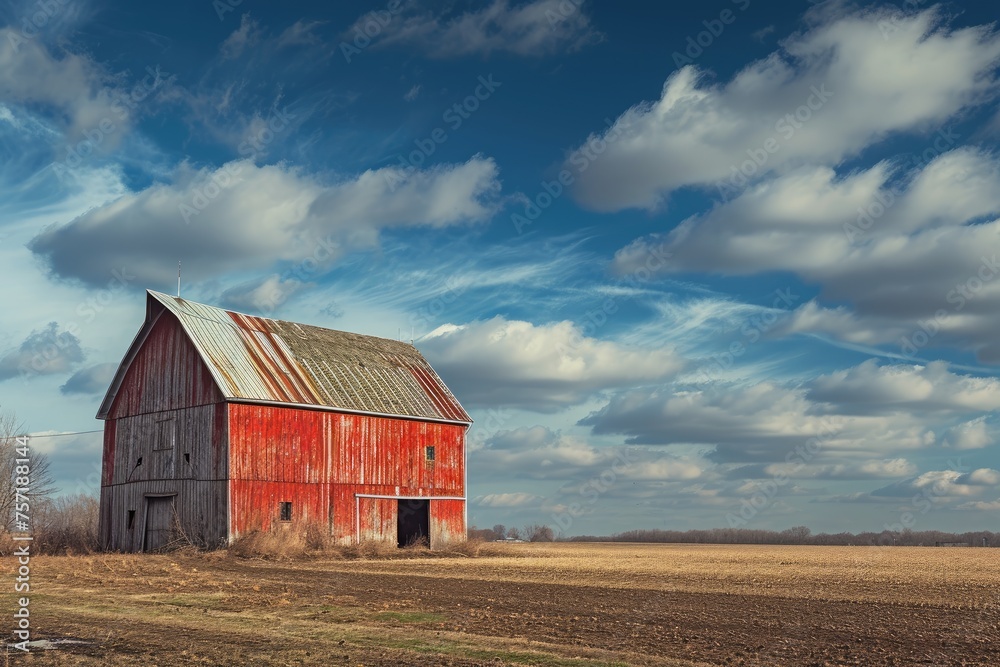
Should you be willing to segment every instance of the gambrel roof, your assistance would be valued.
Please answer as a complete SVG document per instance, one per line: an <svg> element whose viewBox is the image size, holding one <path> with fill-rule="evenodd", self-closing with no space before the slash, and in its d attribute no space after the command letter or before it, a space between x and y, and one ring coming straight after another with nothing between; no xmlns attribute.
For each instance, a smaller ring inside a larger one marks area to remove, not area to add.
<svg viewBox="0 0 1000 667"><path fill-rule="evenodd" d="M470 424L471 418L414 345L393 340L321 328L314 326L242 314L147 290L147 313L145 322L121 364L97 416L106 420L129 366L155 323L163 316L174 316L210 371L225 401L282 404L331 410Z"/></svg>

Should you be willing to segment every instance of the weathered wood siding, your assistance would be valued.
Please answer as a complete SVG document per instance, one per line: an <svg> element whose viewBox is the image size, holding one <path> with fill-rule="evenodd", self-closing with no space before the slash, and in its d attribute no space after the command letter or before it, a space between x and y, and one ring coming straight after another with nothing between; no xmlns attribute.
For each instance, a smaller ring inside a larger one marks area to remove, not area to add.
<svg viewBox="0 0 1000 667"><path fill-rule="evenodd" d="M227 486L225 481L206 481L186 479L146 481L108 487L102 490L102 513L106 513L106 519L101 523L108 526L108 539L105 548L114 551L134 552L141 551L145 521L146 501L149 496L175 495L176 519L185 535L196 543L214 546L224 543L226 539L227 509ZM132 526L128 525L129 510L134 512Z"/></svg>
<svg viewBox="0 0 1000 667"><path fill-rule="evenodd" d="M446 500L430 500L430 540L432 544L443 544L465 540L467 535L465 515L465 505L464 501Z"/></svg>
<svg viewBox="0 0 1000 667"><path fill-rule="evenodd" d="M141 551L147 496L176 494L175 505L180 527L191 539L207 543L216 543L226 539L228 516L226 475L228 471L226 448L227 409L205 366L173 316L164 313L157 321L128 369L105 426L100 525L101 539L106 548L124 551ZM129 510L134 512L132 527L128 527Z"/></svg>
<svg viewBox="0 0 1000 667"><path fill-rule="evenodd" d="M222 398L206 366L174 316L164 312L157 320L130 366L116 396L109 415L109 419L221 402Z"/></svg>

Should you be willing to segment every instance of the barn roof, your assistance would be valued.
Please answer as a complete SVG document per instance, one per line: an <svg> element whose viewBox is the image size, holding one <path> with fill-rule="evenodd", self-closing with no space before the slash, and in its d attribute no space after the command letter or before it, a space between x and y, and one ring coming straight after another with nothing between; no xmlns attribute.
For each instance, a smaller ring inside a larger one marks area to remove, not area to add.
<svg viewBox="0 0 1000 667"><path fill-rule="evenodd" d="M272 403L467 424L473 421L414 345L398 341L274 319L251 316L151 291L147 291L147 318L122 363L99 411L98 418L106 419L129 366L155 322L167 312L175 317L207 366L225 400L254 403Z"/></svg>

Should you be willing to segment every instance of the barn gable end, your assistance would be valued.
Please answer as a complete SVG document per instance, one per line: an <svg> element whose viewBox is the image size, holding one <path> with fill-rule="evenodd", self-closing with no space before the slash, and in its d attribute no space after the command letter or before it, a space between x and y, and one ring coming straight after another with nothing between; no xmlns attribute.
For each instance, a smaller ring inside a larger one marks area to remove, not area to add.
<svg viewBox="0 0 1000 667"><path fill-rule="evenodd" d="M221 402L223 398L216 385L208 368L174 316L169 313L160 313L144 325L120 368L106 397L98 417L114 419L127 416L178 409Z"/></svg>
<svg viewBox="0 0 1000 667"><path fill-rule="evenodd" d="M157 541L168 540L175 525L191 527L192 536L204 543L219 543L227 538L228 493L225 479L228 461L226 451L226 406L209 370L177 319L163 308L147 308L147 318L126 355L107 394L99 416L107 420L104 443L101 506L101 541L109 550L140 551L160 545Z"/></svg>

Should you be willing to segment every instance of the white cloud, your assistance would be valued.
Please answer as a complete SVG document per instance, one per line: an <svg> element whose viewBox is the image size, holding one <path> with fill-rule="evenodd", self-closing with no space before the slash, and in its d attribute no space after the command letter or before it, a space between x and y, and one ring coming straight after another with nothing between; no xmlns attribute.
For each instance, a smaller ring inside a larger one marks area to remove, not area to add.
<svg viewBox="0 0 1000 667"><path fill-rule="evenodd" d="M67 372L84 359L85 355L78 337L72 332L61 327L55 322L51 322L45 329L33 331L17 348L6 353L0 360L0 381L18 377L26 379L39 375L47 375Z"/></svg>
<svg viewBox="0 0 1000 667"><path fill-rule="evenodd" d="M586 336L581 328L568 321L539 325L521 321L509 321L499 316L489 320L466 324L441 326L422 339L419 346L437 370L464 402L471 406L506 406L546 412L581 403L600 390L662 381L678 372L682 364L680 358L669 348L654 349L632 348Z"/></svg>
<svg viewBox="0 0 1000 667"><path fill-rule="evenodd" d="M542 500L542 496L526 493L502 493L500 494L489 494L477 497L473 499L473 503L486 507L498 508L521 507L528 505L536 505Z"/></svg>
<svg viewBox="0 0 1000 667"><path fill-rule="evenodd" d="M374 42L382 46L398 44L416 46L432 57L443 58L507 52L522 56L540 56L562 51L573 51L603 38L594 30L580 2L567 2L563 0L536 0L512 5L508 0L493 0L489 5L451 17L437 16L430 12L409 11L405 8L399 15L382 10L363 15L344 35L347 44L358 34L367 35L374 34ZM370 27L366 32L366 25L381 26L378 30Z"/></svg>
<svg viewBox="0 0 1000 667"><path fill-rule="evenodd" d="M654 445L683 444L715 446L710 458L719 462L768 463L784 462L815 463L818 455L856 458L860 453L885 455L894 452L929 448L935 444L935 434L921 416L907 413L880 415L841 414L834 405L826 408L807 399L805 388L790 388L764 382L751 386L710 384L698 390L660 389L638 389L615 395L608 404L581 421L599 435L617 434L626 435L629 443Z"/></svg>
<svg viewBox="0 0 1000 667"><path fill-rule="evenodd" d="M592 209L610 211L633 207L657 209L672 190L689 185L715 186L745 169L754 178L801 163L836 163L893 133L927 130L965 108L986 101L996 92L995 69L1000 50L1000 40L990 26L951 30L943 27L937 8L906 16L890 8L831 18L783 42L783 50L750 64L725 85L706 85L695 67L686 66L666 80L660 100L631 107L601 136L593 135L567 160L566 168L578 173L573 189L579 202ZM887 39L878 23L890 19L896 31ZM726 196L741 189L741 175Z"/></svg>
<svg viewBox="0 0 1000 667"><path fill-rule="evenodd" d="M860 365L821 376L808 383L809 391L807 395L811 401L835 403L841 412L862 414L904 410L921 411L935 410L976 411L1000 410L1000 380L950 373L947 362L937 361L922 365L880 365L874 360L868 360Z"/></svg>
<svg viewBox="0 0 1000 667"><path fill-rule="evenodd" d="M985 417L981 417L959 424L948 431L945 441L946 445L958 450L979 449L992 445L995 441L988 428Z"/></svg>
<svg viewBox="0 0 1000 667"><path fill-rule="evenodd" d="M118 367L118 363L108 362L81 369L72 375L60 388L62 394L102 394L107 391Z"/></svg>
<svg viewBox="0 0 1000 667"><path fill-rule="evenodd" d="M917 466L903 457L892 459L875 459L843 463L811 464L794 464L780 463L767 465L763 469L767 476L784 475L792 479L843 479L848 480L865 479L898 478L913 475L917 472Z"/></svg>
<svg viewBox="0 0 1000 667"><path fill-rule="evenodd" d="M757 41L764 42L767 37L775 32L777 27L772 24L753 32L751 36Z"/></svg>
<svg viewBox="0 0 1000 667"><path fill-rule="evenodd" d="M702 460L673 456L660 451L636 447L620 448L594 445L576 437L562 434L540 426L501 431L490 437L475 453L475 465L485 470L502 470L518 478L570 481L578 484L602 476L630 482L662 482L698 479L709 464Z"/></svg>
<svg viewBox="0 0 1000 667"><path fill-rule="evenodd" d="M710 460L752 465L733 469L732 475L768 477L780 471L792 478L851 479L910 476L916 472L915 463L891 454L931 449L941 445L945 430L944 445L956 448L985 447L993 442L984 414L1000 409L1000 380L951 373L943 361L920 366L904 365L880 366L873 359L851 368L827 374L793 387L767 382L744 386L718 382L708 383L695 390L671 387L623 391L579 423L591 427L596 435L626 435L629 443L651 445L693 445L711 448Z"/></svg>
<svg viewBox="0 0 1000 667"><path fill-rule="evenodd" d="M262 313L268 316L272 316L273 312L292 297L310 285L289 277L273 274L262 278L248 281L227 289L222 294L220 298L222 307L239 311L254 313Z"/></svg>
<svg viewBox="0 0 1000 667"><path fill-rule="evenodd" d="M994 157L969 147L942 153L917 172L902 174L909 179L905 189L889 181L895 170L886 162L841 178L829 167L804 167L749 188L737 198L702 215L688 218L664 239L639 240L616 255L616 268L622 272L633 270L648 248L663 246L661 252L672 253L671 259L661 267L666 271L708 271L739 275L771 270L795 272L807 279L825 282L832 294L861 297L857 271L862 271L867 282L877 262L883 273L918 260L926 260L924 245L944 243L955 257L938 257L938 262L950 260L952 274L962 260L977 263L987 236L969 224L1000 210L1000 164ZM889 252L899 252L907 239L914 242L904 255L887 262ZM872 302L883 294L865 281ZM942 271L938 267L930 278L939 279ZM971 252L973 243L978 243L976 254Z"/></svg>
<svg viewBox="0 0 1000 667"><path fill-rule="evenodd" d="M1000 499L993 501L974 501L963 503L957 506L956 509L960 510L983 511L993 512L1000 511Z"/></svg>
<svg viewBox="0 0 1000 667"><path fill-rule="evenodd" d="M908 497L918 493L929 499L936 500L944 500L954 498L976 496L995 491L996 487L1000 482L1000 471L984 468L967 473L962 473L955 470L929 471L914 478L885 487L872 492L872 496Z"/></svg>
<svg viewBox="0 0 1000 667"><path fill-rule="evenodd" d="M106 284L112 268L127 271L140 284L169 285L178 259L184 261L185 275L198 280L234 272L269 269L278 261L309 262L313 272L350 248L375 246L381 229L415 226L442 227L485 221L495 213L500 186L496 164L490 159L476 157L465 163L409 172L387 167L329 184L285 165L258 166L248 160L230 163L212 171L180 167L171 184L156 184L91 211L64 225L47 228L31 242L32 251L47 261L55 274L94 285Z"/></svg>
<svg viewBox="0 0 1000 667"><path fill-rule="evenodd" d="M959 478L959 482L965 484L983 486L995 486L1000 485L1000 471L992 469L982 468L973 471Z"/></svg>
<svg viewBox="0 0 1000 667"><path fill-rule="evenodd" d="M881 343L898 338L908 332L905 324L885 317L869 316L863 320L845 306L826 308L813 299L796 309L786 320L781 323L776 331L786 335L799 333L810 334L827 334L837 339L852 343L870 345Z"/></svg>
<svg viewBox="0 0 1000 667"><path fill-rule="evenodd" d="M901 352L911 354L916 348L906 344L921 327L929 331L934 345L955 345L975 350L982 360L1000 359L1000 347L992 334L1000 324L1000 280L994 280L1000 269L995 257L1000 251L1000 165L996 157L968 147L940 154L919 171L900 173L887 162L840 178L827 167L804 167L751 187L734 200L686 220L666 236L640 239L616 253L615 266L619 272L633 271L653 247L672 256L659 269L664 272L704 271L743 276L770 271L787 271L824 288L820 297L803 305L778 329L783 333L820 333L867 345L899 341ZM828 299L851 303L827 309L821 303Z"/></svg>

